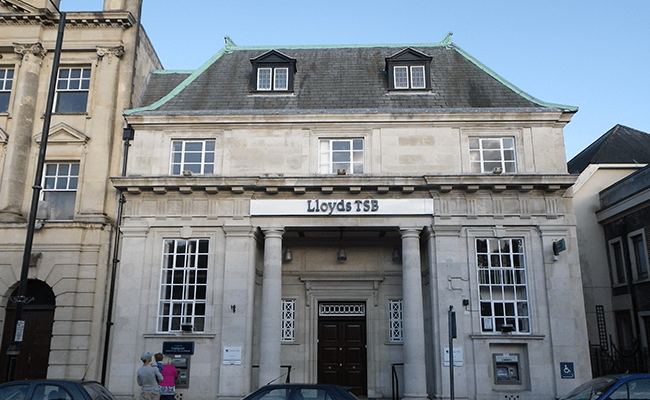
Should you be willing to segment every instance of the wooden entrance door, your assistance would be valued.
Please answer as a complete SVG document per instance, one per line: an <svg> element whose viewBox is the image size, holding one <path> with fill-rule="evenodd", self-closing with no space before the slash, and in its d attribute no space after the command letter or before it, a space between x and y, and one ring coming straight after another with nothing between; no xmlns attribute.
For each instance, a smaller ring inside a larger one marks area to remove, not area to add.
<svg viewBox="0 0 650 400"><path fill-rule="evenodd" d="M320 317L318 332L318 383L339 385L352 388L353 394L367 396L367 369L366 346L366 324L365 317Z"/></svg>
<svg viewBox="0 0 650 400"><path fill-rule="evenodd" d="M45 379L47 374L55 306L55 297L50 287L43 281L28 281L26 297L34 299L23 307L23 317L25 327L23 341L19 343L19 353L14 380L36 379ZM7 365L7 349L12 341L15 321L15 306L12 302L7 307L2 342L0 349L0 381L4 383L6 379ZM17 290L11 296L16 296Z"/></svg>

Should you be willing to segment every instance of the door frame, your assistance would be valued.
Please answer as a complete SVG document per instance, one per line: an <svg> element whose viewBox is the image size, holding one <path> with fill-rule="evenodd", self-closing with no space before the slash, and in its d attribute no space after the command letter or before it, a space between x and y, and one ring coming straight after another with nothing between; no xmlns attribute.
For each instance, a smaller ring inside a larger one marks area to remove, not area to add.
<svg viewBox="0 0 650 400"><path fill-rule="evenodd" d="M313 276L301 276L299 281L304 282L306 291L306 316L305 334L307 349L305 353L305 360L307 368L306 375L309 382L316 382L318 378L318 338L319 304L323 302L340 303L360 303L365 302L366 308L366 385L370 394L378 385L380 371L373 369L376 364L377 355L375 353L379 344L377 334L380 328L379 307L379 284L384 281L384 277L367 275L361 276L339 276L335 278L331 275L318 274Z"/></svg>
<svg viewBox="0 0 650 400"><path fill-rule="evenodd" d="M361 363L363 374L364 374L360 388L361 392L354 392L359 396L367 396L368 388L368 360L367 351L368 347L367 320L367 307L365 302L357 302L346 301L342 302L321 302L318 304L319 314L317 336L318 353L317 360L317 373L318 379L320 379L323 366L320 357L321 353L320 349L321 331L321 323L333 322L337 324L358 323L363 325L363 337L361 341L363 346L362 350ZM328 305L326 304L337 305L342 305L363 306L363 315L320 315L321 305ZM336 382L339 386L352 387L350 383ZM347 339L349 334L346 332L344 339ZM323 384L326 382L318 382Z"/></svg>

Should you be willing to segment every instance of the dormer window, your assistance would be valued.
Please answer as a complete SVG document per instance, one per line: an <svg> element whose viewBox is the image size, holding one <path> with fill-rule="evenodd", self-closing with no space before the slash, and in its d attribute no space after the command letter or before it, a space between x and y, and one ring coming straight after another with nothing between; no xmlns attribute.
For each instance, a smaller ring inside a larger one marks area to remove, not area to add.
<svg viewBox="0 0 650 400"><path fill-rule="evenodd" d="M296 60L274 50L272 50L254 59L250 60L253 66L253 78L252 87L254 92L289 92L293 91L293 80L296 69Z"/></svg>
<svg viewBox="0 0 650 400"><path fill-rule="evenodd" d="M288 90L288 68L284 67L279 68L258 68L257 73L257 91L270 91L272 90L277 91Z"/></svg>
<svg viewBox="0 0 650 400"><path fill-rule="evenodd" d="M389 90L423 90L430 89L430 65L431 57L412 49L408 48L386 59L386 70L388 73Z"/></svg>

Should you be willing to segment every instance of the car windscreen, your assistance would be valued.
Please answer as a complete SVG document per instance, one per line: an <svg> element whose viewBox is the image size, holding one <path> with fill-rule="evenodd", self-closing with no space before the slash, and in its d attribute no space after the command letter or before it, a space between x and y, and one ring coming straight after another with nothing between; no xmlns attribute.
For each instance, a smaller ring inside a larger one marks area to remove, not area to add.
<svg viewBox="0 0 650 400"><path fill-rule="evenodd" d="M579 400L586 399L584 400L598 399L600 395L608 390L618 381L613 378L601 377L592 380L578 387L562 399L567 400Z"/></svg>

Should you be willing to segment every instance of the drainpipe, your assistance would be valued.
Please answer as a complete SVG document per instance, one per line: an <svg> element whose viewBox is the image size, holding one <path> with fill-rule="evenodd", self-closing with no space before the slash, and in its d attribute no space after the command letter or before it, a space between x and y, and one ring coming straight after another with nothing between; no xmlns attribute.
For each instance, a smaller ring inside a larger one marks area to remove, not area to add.
<svg viewBox="0 0 650 400"><path fill-rule="evenodd" d="M118 211L115 226L115 231L112 263L111 267L110 282L108 305L106 321L106 328L104 342L104 348L102 365L101 382L105 386L106 380L108 357L110 348L110 337L112 325L113 311L115 292L117 268L120 245L120 231L122 219L123 207L126 200L121 190L118 190L119 196ZM125 178L126 174L128 157L128 150L130 146L130 141L134 139L134 130L129 124L123 131L124 148L123 155L123 162L121 176Z"/></svg>

